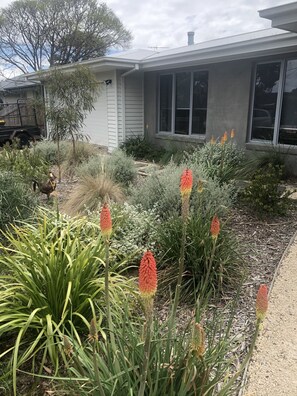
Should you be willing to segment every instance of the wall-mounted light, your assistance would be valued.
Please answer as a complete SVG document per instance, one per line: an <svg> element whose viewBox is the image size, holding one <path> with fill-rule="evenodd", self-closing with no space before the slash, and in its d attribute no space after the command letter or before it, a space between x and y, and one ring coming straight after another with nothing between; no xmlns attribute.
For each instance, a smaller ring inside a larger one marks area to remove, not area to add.
<svg viewBox="0 0 297 396"><path fill-rule="evenodd" d="M110 85L112 82L112 80L110 79L108 79L104 81L106 85Z"/></svg>

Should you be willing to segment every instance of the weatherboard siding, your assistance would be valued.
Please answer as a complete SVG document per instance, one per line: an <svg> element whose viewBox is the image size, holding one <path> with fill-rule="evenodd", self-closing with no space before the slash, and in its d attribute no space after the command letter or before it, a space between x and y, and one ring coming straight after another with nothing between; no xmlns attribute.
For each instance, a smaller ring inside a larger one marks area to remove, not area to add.
<svg viewBox="0 0 297 396"><path fill-rule="evenodd" d="M140 136L144 136L144 111L143 88L143 73L136 72L129 75L125 78L125 121L124 125L125 131L125 140L131 137Z"/></svg>
<svg viewBox="0 0 297 396"><path fill-rule="evenodd" d="M97 81L101 82L99 94L94 104L94 110L88 113L84 123L83 132L85 135L89 137L91 143L97 144L103 146L108 146L108 127L109 129L108 120L108 92L109 86L106 86L104 80L112 78L112 73L96 73L96 77Z"/></svg>
<svg viewBox="0 0 297 396"><path fill-rule="evenodd" d="M108 134L108 151L110 152L114 150L114 149L118 147L118 117L117 113L118 109L117 98L118 98L117 87L117 79L116 72L115 70L109 78L112 79L112 83L106 86L107 92L107 112Z"/></svg>
<svg viewBox="0 0 297 396"><path fill-rule="evenodd" d="M120 71L117 71L117 111L118 131L118 145L120 146L124 139L123 128L123 103L124 103L123 99L123 95L124 89L123 91L122 81L121 75L124 73Z"/></svg>

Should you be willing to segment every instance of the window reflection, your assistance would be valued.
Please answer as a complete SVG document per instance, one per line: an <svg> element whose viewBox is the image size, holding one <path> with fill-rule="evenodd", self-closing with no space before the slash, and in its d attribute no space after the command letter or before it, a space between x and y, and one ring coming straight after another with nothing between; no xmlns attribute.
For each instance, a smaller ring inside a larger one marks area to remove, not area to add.
<svg viewBox="0 0 297 396"><path fill-rule="evenodd" d="M297 145L297 60L289 60L287 63L283 96L281 118L279 133L279 143L284 144Z"/></svg>
<svg viewBox="0 0 297 396"><path fill-rule="evenodd" d="M181 73L176 73L176 98L175 121L175 133L185 135L189 134L189 129L190 107L190 95L191 73L189 72L185 72Z"/></svg>
<svg viewBox="0 0 297 396"><path fill-rule="evenodd" d="M172 83L173 75L161 75L160 78L160 126L159 124L160 131L169 132L172 128Z"/></svg>
<svg viewBox="0 0 297 396"><path fill-rule="evenodd" d="M280 68L281 62L274 62L276 63L262 64L257 65L256 76L254 100L251 138L260 140L271 141L273 140L274 126L276 110L277 99L279 87Z"/></svg>
<svg viewBox="0 0 297 396"><path fill-rule="evenodd" d="M193 103L192 126L192 134L206 134L206 125L207 107L208 85L208 71L203 71L201 72L195 72L193 80Z"/></svg>

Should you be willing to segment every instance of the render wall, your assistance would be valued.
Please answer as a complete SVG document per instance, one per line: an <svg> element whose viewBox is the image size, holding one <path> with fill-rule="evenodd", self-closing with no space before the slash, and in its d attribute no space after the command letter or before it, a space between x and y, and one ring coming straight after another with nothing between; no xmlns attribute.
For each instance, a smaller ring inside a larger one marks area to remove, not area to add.
<svg viewBox="0 0 297 396"><path fill-rule="evenodd" d="M179 147L202 143L211 139L212 136L217 137L221 136L225 130L235 129L236 133L236 141L240 146L244 146L247 139L252 71L252 64L251 60L243 60L203 66L203 67L184 69L181 70L208 70L209 74L208 89L208 100L207 113L206 136L182 136L166 134L157 134L158 126L158 80L159 72L153 72L145 73L144 84L144 99L145 103L144 114L144 122L147 127L147 135L150 141L158 145L170 148L177 145ZM175 72L179 70L171 70Z"/></svg>

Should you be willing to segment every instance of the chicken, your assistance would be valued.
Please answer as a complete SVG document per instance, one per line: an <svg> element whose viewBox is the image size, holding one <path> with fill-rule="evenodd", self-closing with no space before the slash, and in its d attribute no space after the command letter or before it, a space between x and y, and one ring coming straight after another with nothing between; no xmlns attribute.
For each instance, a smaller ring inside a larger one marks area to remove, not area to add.
<svg viewBox="0 0 297 396"><path fill-rule="evenodd" d="M35 180L33 180L33 190L36 191L37 186L39 190L39 191L47 195L47 199L49 199L50 194L56 189L56 177L51 171L49 174L49 179L44 183L39 183Z"/></svg>

